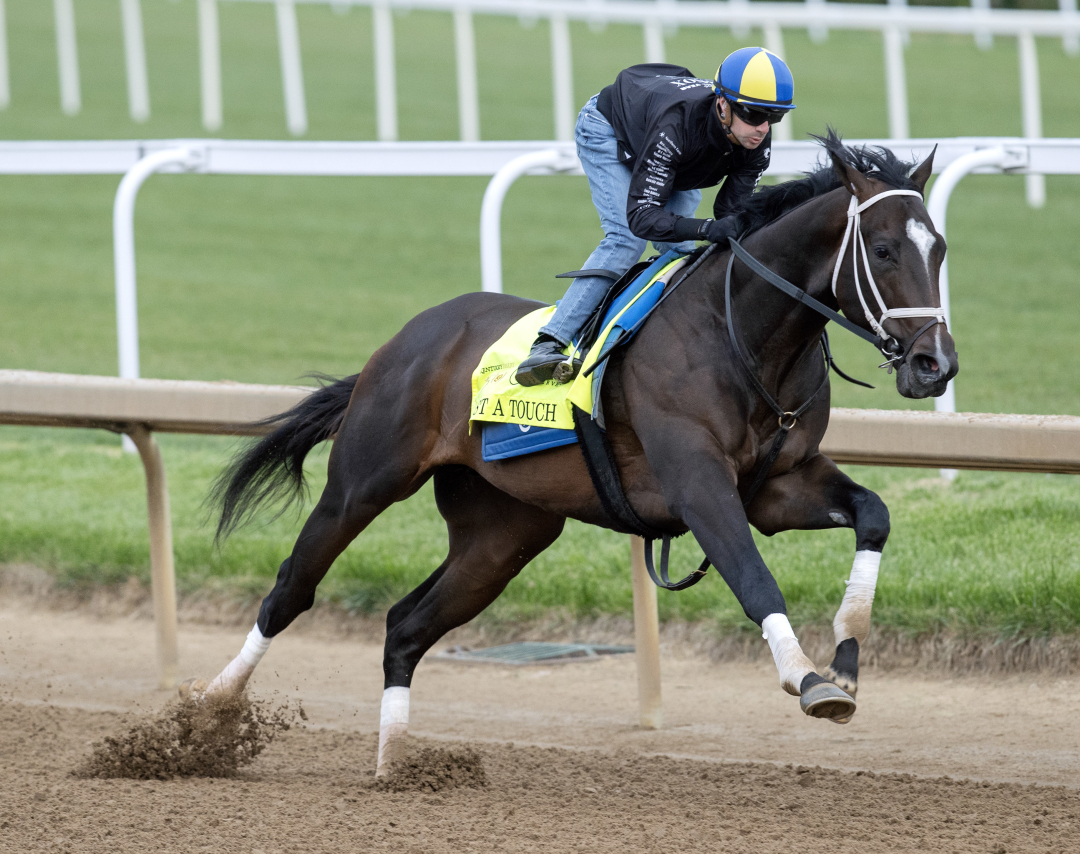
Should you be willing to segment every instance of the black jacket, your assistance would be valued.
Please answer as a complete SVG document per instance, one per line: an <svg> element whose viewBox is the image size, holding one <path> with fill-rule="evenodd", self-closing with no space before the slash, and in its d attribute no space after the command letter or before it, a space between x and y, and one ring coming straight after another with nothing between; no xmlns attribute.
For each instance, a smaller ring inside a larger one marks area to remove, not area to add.
<svg viewBox="0 0 1080 854"><path fill-rule="evenodd" d="M714 108L713 81L696 78L684 67L665 64L646 64L629 67L598 95L597 108L610 121L619 145L619 160L633 169L626 213L631 232L643 239L671 242L696 238L702 220L677 216L663 208L674 191L713 187L726 178L714 199L714 217L719 219L733 212L740 202L752 192L769 163L771 148L771 130L757 150L748 150L729 142Z"/></svg>

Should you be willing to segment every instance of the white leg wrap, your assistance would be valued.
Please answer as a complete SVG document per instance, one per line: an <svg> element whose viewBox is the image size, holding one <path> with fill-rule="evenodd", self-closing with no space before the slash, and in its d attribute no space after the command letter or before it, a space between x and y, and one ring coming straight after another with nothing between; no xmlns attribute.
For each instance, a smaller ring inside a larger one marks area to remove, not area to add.
<svg viewBox="0 0 1080 854"><path fill-rule="evenodd" d="M815 671L814 665L804 654L786 615L776 613L766 617L762 623L763 637L768 641L779 675L781 686L786 692L795 696L801 696L800 686L806 675Z"/></svg>
<svg viewBox="0 0 1080 854"><path fill-rule="evenodd" d="M845 583L847 587L840 607L833 621L835 637L837 645L849 638L855 638L860 645L864 644L870 632L872 607L882 553L877 551L864 550L856 552L850 577Z"/></svg>
<svg viewBox="0 0 1080 854"><path fill-rule="evenodd" d="M205 693L229 692L238 693L243 690L247 682L269 647L271 639L264 637L256 624L248 635L241 651L210 684Z"/></svg>
<svg viewBox="0 0 1080 854"><path fill-rule="evenodd" d="M381 707L379 747L376 774L381 775L387 773L391 762L396 758L407 737L409 713L410 687L391 687L384 690Z"/></svg>

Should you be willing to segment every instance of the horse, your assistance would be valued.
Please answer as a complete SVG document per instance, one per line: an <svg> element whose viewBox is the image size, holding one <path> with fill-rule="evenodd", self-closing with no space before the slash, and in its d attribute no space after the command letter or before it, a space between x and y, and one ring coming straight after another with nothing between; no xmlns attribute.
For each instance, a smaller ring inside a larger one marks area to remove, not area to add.
<svg viewBox="0 0 1080 854"><path fill-rule="evenodd" d="M852 480L818 449L830 417L829 360L817 357L827 319L718 247L670 290L631 344L611 357L601 395L608 437L627 500L643 523L673 536L690 532L769 644L782 686L808 715L846 724L855 711L860 646L866 642L881 555L890 531L889 511L879 496ZM385 774L406 745L410 685L421 657L446 633L478 616L530 562L559 537L567 518L620 530L601 502L580 450L572 445L504 461L484 462L479 429L470 431L471 374L483 354L511 324L541 304L509 295L472 292L423 311L372 356L360 373L323 386L289 411L266 422L273 430L241 452L220 477L213 492L221 507L218 536L226 536L264 504L296 497L303 487L303 458L318 442L333 440L325 488L283 564L239 655L200 692L242 692L271 640L314 603L315 589L339 554L388 506L411 496L430 479L450 537L447 557L423 583L388 610L377 774ZM895 370L898 394L913 399L942 395L958 368L956 351L939 305L938 273L946 248L922 201L934 154L916 166L881 148L848 148L831 129L821 142L829 161L805 177L758 190L739 213L741 246L769 270L871 334ZM834 620L835 656L820 674L802 650L788 620L784 598L755 545L750 526L767 535L791 529L853 528L856 550L847 587ZM780 431L791 438L772 454Z"/></svg>

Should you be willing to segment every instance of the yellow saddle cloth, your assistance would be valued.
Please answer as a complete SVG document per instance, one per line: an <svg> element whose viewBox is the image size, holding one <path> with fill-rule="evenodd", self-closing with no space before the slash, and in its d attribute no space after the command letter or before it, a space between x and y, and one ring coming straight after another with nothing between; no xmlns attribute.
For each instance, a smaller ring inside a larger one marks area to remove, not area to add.
<svg viewBox="0 0 1080 854"><path fill-rule="evenodd" d="M515 369L527 356L540 328L547 324L556 306L548 306L529 313L517 321L486 352L472 375L472 405L470 421L499 422L574 430L573 405L588 413L594 411L594 396L599 393L600 370L589 376L584 375L604 351L604 344L623 318L633 312L634 307L651 289L654 297L686 262L683 256L665 264L648 279L648 284L611 316L584 360L578 375L572 382L563 384L550 380L534 387L523 387L514 380Z"/></svg>

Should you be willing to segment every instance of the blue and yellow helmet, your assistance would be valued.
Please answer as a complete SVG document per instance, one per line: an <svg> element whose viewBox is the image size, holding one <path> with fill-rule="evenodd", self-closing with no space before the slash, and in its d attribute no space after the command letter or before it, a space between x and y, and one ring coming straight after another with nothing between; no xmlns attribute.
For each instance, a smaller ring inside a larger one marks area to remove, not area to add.
<svg viewBox="0 0 1080 854"><path fill-rule="evenodd" d="M747 47L735 51L724 59L717 72L714 85L715 93L724 97L728 102L761 109L769 112L780 111L784 112L794 109L793 96L793 76L784 61L774 54L760 47Z"/></svg>

